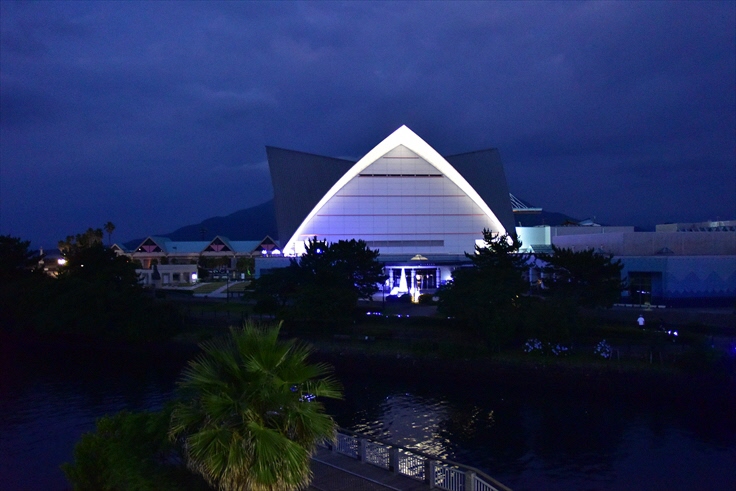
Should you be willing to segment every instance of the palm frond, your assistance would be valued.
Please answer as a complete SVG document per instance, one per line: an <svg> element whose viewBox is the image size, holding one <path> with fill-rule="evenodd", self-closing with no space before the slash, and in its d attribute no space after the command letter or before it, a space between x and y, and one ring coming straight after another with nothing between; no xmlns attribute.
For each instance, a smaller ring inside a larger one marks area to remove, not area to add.
<svg viewBox="0 0 736 491"><path fill-rule="evenodd" d="M278 340L280 324L275 326L247 324L241 329L231 329L229 338L202 344L203 353L186 366L178 383L181 401L173 408L169 433L171 438L182 442L191 468L203 476L210 484L224 490L287 491L305 488L310 480L309 457L318 441L335 438L335 422L324 410L323 404L313 398L342 398L341 385L332 375L331 366L321 363L311 364L307 361L312 348L304 344Z"/></svg>

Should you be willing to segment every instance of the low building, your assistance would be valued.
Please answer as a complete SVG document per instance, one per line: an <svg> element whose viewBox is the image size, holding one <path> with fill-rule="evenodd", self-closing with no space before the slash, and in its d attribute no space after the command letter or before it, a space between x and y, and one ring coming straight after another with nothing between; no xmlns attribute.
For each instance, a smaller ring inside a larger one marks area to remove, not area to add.
<svg viewBox="0 0 736 491"><path fill-rule="evenodd" d="M145 286L154 286L158 280L162 286L197 283L199 268L212 270L214 276L231 275L240 259L253 259L257 257L281 256L277 242L268 236L259 241L232 241L225 237L218 236L209 241L173 241L165 237L149 236L134 249L128 250L118 244L111 246L116 253L125 255L141 267L136 270ZM154 281L154 264L161 279ZM244 279L245 272L240 274L244 277L233 277L233 279Z"/></svg>
<svg viewBox="0 0 736 491"><path fill-rule="evenodd" d="M622 277L629 285L622 298L622 302L634 304L655 304L689 306L700 306L707 305L733 307L736 302L736 229L722 225L735 222L720 222L715 226L703 226L712 223L680 225L658 225L655 232L637 232L627 227L542 227L518 228L517 233L522 239L527 238L526 252L548 252L552 245L577 251L591 249L603 254L609 254L623 263Z"/></svg>

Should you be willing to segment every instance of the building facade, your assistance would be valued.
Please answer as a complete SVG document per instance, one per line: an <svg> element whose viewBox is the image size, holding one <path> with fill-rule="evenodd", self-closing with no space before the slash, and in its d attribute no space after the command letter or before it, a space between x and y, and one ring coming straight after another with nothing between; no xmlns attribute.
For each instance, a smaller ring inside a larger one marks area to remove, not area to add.
<svg viewBox="0 0 736 491"><path fill-rule="evenodd" d="M637 232L631 227L555 227L543 226L517 229L518 236L527 240L525 248L529 252L548 252L552 245L577 251L592 249L602 254L608 254L623 264L622 279L626 280L628 287L623 293L622 303L641 305L646 303L659 305L682 306L713 306L734 307L736 300L736 233L731 222L717 222L718 226L711 226L714 222L683 226L678 224L658 225L655 232Z"/></svg>
<svg viewBox="0 0 736 491"><path fill-rule="evenodd" d="M450 278L453 268L466 261L465 252L472 252L486 228L496 234L515 234L512 208L505 175L498 151L493 149L450 156L442 156L406 126L401 126L356 162L270 147L266 150L273 184L278 231L285 257L303 254L306 241L317 239L333 242L352 239L364 240L371 249L380 250L380 260L385 263L389 292L404 293L435 289ZM257 261L257 271L284 263Z"/></svg>
<svg viewBox="0 0 736 491"><path fill-rule="evenodd" d="M222 270L223 274L232 273L240 259L253 259L257 257L279 257L281 252L276 241L267 236L259 241L232 241L225 237L218 236L209 241L173 241L166 237L149 236L134 249L128 250L118 244L113 245L113 249L116 253L125 255L141 266L136 271L140 275L142 284L147 286L156 284L165 285L185 285L195 283L199 280L198 273L199 268L217 271ZM238 277L232 279L245 279Z"/></svg>

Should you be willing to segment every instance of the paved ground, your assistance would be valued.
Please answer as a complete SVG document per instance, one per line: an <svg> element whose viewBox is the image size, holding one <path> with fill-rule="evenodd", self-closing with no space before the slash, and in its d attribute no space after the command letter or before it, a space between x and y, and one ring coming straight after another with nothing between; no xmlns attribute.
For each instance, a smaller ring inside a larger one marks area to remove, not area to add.
<svg viewBox="0 0 736 491"><path fill-rule="evenodd" d="M313 458L312 467L314 477L309 490L314 491L340 491L344 490L357 491L383 491L392 490L411 491L430 490L429 485L409 477L397 474L370 464L365 463L341 454L320 448Z"/></svg>

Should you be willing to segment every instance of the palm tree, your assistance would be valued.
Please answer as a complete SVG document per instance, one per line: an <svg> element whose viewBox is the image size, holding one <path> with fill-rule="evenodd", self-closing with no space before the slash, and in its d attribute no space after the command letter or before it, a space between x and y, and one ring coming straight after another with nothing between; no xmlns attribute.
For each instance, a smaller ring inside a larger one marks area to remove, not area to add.
<svg viewBox="0 0 736 491"><path fill-rule="evenodd" d="M331 375L331 368L324 363L311 364L306 361L311 349L292 340L284 342L278 340L280 325L262 327L247 322L242 329L231 328L229 337L202 344L203 353L188 364L178 385L183 399L173 409L169 437L182 443L190 468L204 477L212 485L222 490L285 491L305 488L311 480L310 458L319 440L334 439L336 425L317 398L342 398L341 387Z"/></svg>
<svg viewBox="0 0 736 491"><path fill-rule="evenodd" d="M108 245L111 246L111 235L112 233L115 229L115 225L110 221L108 221L104 226L105 231L108 233Z"/></svg>

